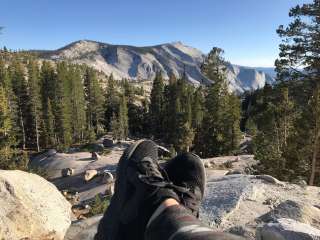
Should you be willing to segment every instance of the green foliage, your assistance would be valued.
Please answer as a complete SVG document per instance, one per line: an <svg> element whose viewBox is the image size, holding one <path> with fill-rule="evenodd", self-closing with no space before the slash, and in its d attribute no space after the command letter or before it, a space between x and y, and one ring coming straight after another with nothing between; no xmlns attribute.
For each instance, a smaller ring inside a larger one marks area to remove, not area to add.
<svg viewBox="0 0 320 240"><path fill-rule="evenodd" d="M101 153L100 151L101 155L106 156L110 154L111 152L111 150L109 149L104 149Z"/></svg>
<svg viewBox="0 0 320 240"><path fill-rule="evenodd" d="M128 104L128 116L129 132L134 135L136 136L140 136L147 135L148 131L147 123L148 112L147 101L143 101L141 106L129 101Z"/></svg>
<svg viewBox="0 0 320 240"><path fill-rule="evenodd" d="M69 73L69 87L68 89L70 109L70 120L71 130L73 142L77 142L80 143L84 141L85 133L87 128L86 113L85 109L86 103L85 98L84 89L81 76L81 70L76 66L70 66ZM89 136L90 140L92 140L91 136Z"/></svg>
<svg viewBox="0 0 320 240"><path fill-rule="evenodd" d="M38 175L46 179L48 179L49 175L49 173L45 168L37 167L28 167L28 169L27 169L29 173L37 174Z"/></svg>
<svg viewBox="0 0 320 240"><path fill-rule="evenodd" d="M154 78L150 99L149 113L150 123L151 124L150 128L152 132L151 132L154 137L159 138L163 137L163 127L164 95L164 84L162 76L160 72L158 72L155 79Z"/></svg>
<svg viewBox="0 0 320 240"><path fill-rule="evenodd" d="M56 145L56 136L54 126L54 119L52 102L54 97L54 83L55 73L54 69L49 62L43 62L40 73L40 90L41 100L42 112L41 130L40 141L42 142L41 147L47 148L52 147Z"/></svg>
<svg viewBox="0 0 320 240"><path fill-rule="evenodd" d="M80 151L87 152L103 152L104 150L103 146L97 145L99 144L92 143L88 143L86 144L85 144L80 147Z"/></svg>
<svg viewBox="0 0 320 240"><path fill-rule="evenodd" d="M172 75L169 80L169 84L164 86L163 80L160 74L157 75L154 81L150 99L149 114L148 122L152 137L161 139L172 146L177 152L181 152L193 150L202 156L213 156L225 154L233 154L238 148L240 137L240 130L239 128L241 115L240 110L240 101L238 97L229 93L224 74L225 72L223 59L219 56L223 51L219 49L213 49L203 67L203 72L215 82L212 86L203 89L202 87L196 88L188 84L185 73L182 78L177 79Z"/></svg>
<svg viewBox="0 0 320 240"><path fill-rule="evenodd" d="M0 84L0 148L10 148L13 143L13 137L14 139L12 128L12 120L10 116L10 111L8 102L6 94L4 89Z"/></svg>
<svg viewBox="0 0 320 240"><path fill-rule="evenodd" d="M305 141L302 147L290 154L294 159L299 161L301 166L307 166L306 168L310 186L320 182L320 172L317 168L320 162L320 101L319 97L320 87L319 77L320 71L319 58L320 31L319 27L320 23L319 0L313 0L312 2L297 6L291 10L289 15L294 19L288 27L280 26L278 30L278 35L284 39L280 47L280 53L279 58L276 63L279 78L283 81L292 79L296 79L310 82L311 88L305 89L304 94L305 98L300 117L297 118L296 131L302 135L296 136L297 138L292 140L293 142L297 141L299 143ZM305 139L298 139L303 137L308 137ZM300 69L302 65L304 69ZM305 124L308 120L309 124ZM293 145L298 143L292 143Z"/></svg>
<svg viewBox="0 0 320 240"><path fill-rule="evenodd" d="M27 153L25 151L21 151L16 149L7 148L4 148L0 149L0 169L5 170L21 170L26 171L28 170L28 166L29 160Z"/></svg>
<svg viewBox="0 0 320 240"><path fill-rule="evenodd" d="M238 149L240 137L240 120L241 116L240 109L240 101L238 97L230 93L229 94L225 73L225 63L221 55L224 52L220 49L214 48L209 54L202 68L205 75L214 82L206 90L203 119L201 122L201 126L197 132L195 149L198 154L204 157L208 157L231 154Z"/></svg>
<svg viewBox="0 0 320 240"><path fill-rule="evenodd" d="M261 165L259 170L263 173L272 175L280 179L285 180L289 179L288 173L292 172L292 168L286 159L285 156L288 146L289 137L294 130L293 127L293 122L296 115L294 102L289 94L289 89L285 84L280 84L272 88L270 86L266 85L264 89L258 91L250 96L252 102L250 108L249 118L246 123L247 131L253 138L253 149L255 154L255 158L260 161Z"/></svg>
<svg viewBox="0 0 320 240"><path fill-rule="evenodd" d="M233 163L230 161L226 161L228 162L223 163L223 167L227 169L229 169L233 167Z"/></svg>
<svg viewBox="0 0 320 240"><path fill-rule="evenodd" d="M251 122L247 121L247 124L253 126L255 157L260 161L261 165L259 170L264 173L270 174L282 180L293 180L297 178L308 180L310 185L320 184L320 174L316 171L320 161L320 90L319 74L320 72L318 48L320 41L318 37L320 32L318 27L320 23L319 0L314 0L313 2L301 5L291 9L290 14L293 20L287 27L279 26L278 33L283 39L280 48L279 58L276 62L279 83L273 87L267 85L263 90L258 91L249 97L249 104L247 108L247 116Z"/></svg>
<svg viewBox="0 0 320 240"><path fill-rule="evenodd" d="M101 85L98 80L95 71L92 69L87 67L85 71L84 82L85 89L85 93L87 104L87 111L88 127L89 131L92 127L93 128L95 133L98 134L102 128L103 121L104 111L103 107L104 101L103 91Z"/></svg>
<svg viewBox="0 0 320 240"><path fill-rule="evenodd" d="M110 131L112 127L111 125L113 116L117 113L119 104L119 95L116 87L116 83L114 79L112 74L111 74L108 80L108 85L106 90L104 106L105 110L104 117L104 124L106 129Z"/></svg>
<svg viewBox="0 0 320 240"><path fill-rule="evenodd" d="M103 214L108 207L110 203L110 198L108 197L101 197L100 195L96 195L96 196L93 202L90 206L91 206L90 215L92 216L100 214Z"/></svg>
<svg viewBox="0 0 320 240"><path fill-rule="evenodd" d="M30 109L30 122L31 124L30 129L32 129L30 134L33 140L35 146L38 152L40 151L40 129L41 115L41 111L42 105L41 107L40 85L40 76L38 64L32 59L30 59L27 67L28 71L28 77L29 75L28 84L29 93L30 103L29 101Z"/></svg>
<svg viewBox="0 0 320 240"><path fill-rule="evenodd" d="M245 131L248 135L253 136L255 136L257 133L257 127L253 119L252 118L248 118L250 119L247 119L245 126Z"/></svg>
<svg viewBox="0 0 320 240"><path fill-rule="evenodd" d="M113 136L114 139L118 140L122 140L127 138L129 134L128 115L127 100L124 94L121 97L120 95L120 100L118 108L118 112L113 115L111 122L111 128Z"/></svg>

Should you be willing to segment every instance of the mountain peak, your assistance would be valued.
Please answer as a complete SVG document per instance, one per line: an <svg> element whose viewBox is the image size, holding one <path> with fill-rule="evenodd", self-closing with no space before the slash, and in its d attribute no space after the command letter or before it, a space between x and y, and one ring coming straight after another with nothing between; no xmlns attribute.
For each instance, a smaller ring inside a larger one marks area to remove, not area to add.
<svg viewBox="0 0 320 240"><path fill-rule="evenodd" d="M206 85L211 83L211 80L205 77L200 70L200 65L204 62L205 56L200 50L184 44L180 41L152 46L146 47L138 47L126 45L115 45L84 39L72 43L55 51L47 51L43 58L48 58L52 60L67 60L76 63L88 65L108 75L112 74L117 79L127 78L133 80L148 80L153 79L159 70L167 80L172 73L177 77L181 77L185 71L188 81L194 84L202 84ZM253 68L247 68L230 64L228 65L227 78L229 82L230 90L237 92L242 92L248 90L254 90L258 88L263 87L266 82L271 82L273 78L268 75Z"/></svg>

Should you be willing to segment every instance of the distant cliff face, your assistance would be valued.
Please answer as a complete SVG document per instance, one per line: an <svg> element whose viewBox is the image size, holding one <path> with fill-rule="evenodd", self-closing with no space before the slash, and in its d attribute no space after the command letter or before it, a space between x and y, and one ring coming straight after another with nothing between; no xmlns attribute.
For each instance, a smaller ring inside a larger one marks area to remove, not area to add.
<svg viewBox="0 0 320 240"><path fill-rule="evenodd" d="M179 42L147 47L139 47L120 45L114 45L90 41L78 41L54 51L47 51L41 52L41 57L53 60L69 60L75 63L86 64L108 75L112 74L117 79L127 78L133 80L140 80L153 79L158 71L162 72L164 78L168 79L170 74L174 74L177 77L181 76L185 71L189 81L195 84L207 84L211 82L200 72L200 66L204 60L205 56L202 52L192 47L187 46ZM248 90L254 90L264 86L266 82L273 82L274 80L270 75L252 68L249 68L228 64L227 78L232 91L241 92Z"/></svg>

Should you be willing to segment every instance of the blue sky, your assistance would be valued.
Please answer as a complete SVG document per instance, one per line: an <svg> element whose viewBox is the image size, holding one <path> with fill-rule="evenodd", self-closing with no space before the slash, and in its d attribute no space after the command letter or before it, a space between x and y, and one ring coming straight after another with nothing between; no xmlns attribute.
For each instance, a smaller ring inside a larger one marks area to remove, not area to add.
<svg viewBox="0 0 320 240"><path fill-rule="evenodd" d="M0 46L6 46L13 49L57 49L75 40L87 39L110 43L143 46L147 46L176 41L181 41L186 44L197 48L206 53L214 46L222 47L225 51L225 58L235 64L251 66L272 66L278 53L278 45L280 40L277 36L275 31L280 24L285 24L289 22L288 12L291 7L309 0L159 0L34 0L1 0L0 26L6 27L0 37Z"/></svg>

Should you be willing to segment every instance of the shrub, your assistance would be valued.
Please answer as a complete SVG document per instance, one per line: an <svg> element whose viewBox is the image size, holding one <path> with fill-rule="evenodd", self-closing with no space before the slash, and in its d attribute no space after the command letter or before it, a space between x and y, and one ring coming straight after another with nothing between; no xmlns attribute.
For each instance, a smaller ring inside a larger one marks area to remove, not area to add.
<svg viewBox="0 0 320 240"><path fill-rule="evenodd" d="M110 201L110 197L101 197L98 193L95 198L93 202L89 205L91 206L90 215L93 216L95 215L104 213L107 208L108 208Z"/></svg>
<svg viewBox="0 0 320 240"><path fill-rule="evenodd" d="M225 168L229 168L228 169L233 167L233 163L230 161L225 162L223 165Z"/></svg>
<svg viewBox="0 0 320 240"><path fill-rule="evenodd" d="M0 169L7 170L21 170L25 171L28 170L29 157L25 151L22 151L14 149L2 148L4 149L0 149Z"/></svg>
<svg viewBox="0 0 320 240"><path fill-rule="evenodd" d="M39 167L29 167L28 170L28 172L39 175L40 176L46 179L48 179L49 175L48 171L46 169Z"/></svg>

